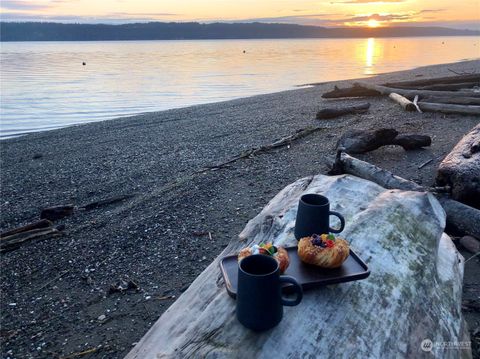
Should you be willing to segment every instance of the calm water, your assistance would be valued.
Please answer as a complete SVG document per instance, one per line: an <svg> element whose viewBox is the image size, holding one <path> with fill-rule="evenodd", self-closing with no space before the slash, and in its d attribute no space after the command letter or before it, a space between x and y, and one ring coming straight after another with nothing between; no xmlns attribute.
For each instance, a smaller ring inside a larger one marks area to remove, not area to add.
<svg viewBox="0 0 480 359"><path fill-rule="evenodd" d="M5 138L13 135L50 129L144 112L175 108L291 89L296 85L315 82L363 77L385 72L407 69L420 66L475 58L479 58L479 39L475 37L432 37L426 38L241 40L167 41L83 42L22 42L1 44L1 116L0 137Z"/></svg>

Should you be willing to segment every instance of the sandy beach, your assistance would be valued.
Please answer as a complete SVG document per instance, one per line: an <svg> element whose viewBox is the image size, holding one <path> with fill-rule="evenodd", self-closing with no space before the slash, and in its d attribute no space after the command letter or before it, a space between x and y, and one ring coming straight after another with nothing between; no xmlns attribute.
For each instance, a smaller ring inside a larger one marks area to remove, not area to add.
<svg viewBox="0 0 480 359"><path fill-rule="evenodd" d="M328 171L337 140L347 129L374 129L391 126L401 133L424 134L432 137L432 147L406 152L401 147L387 146L359 157L423 185L432 185L438 165L464 135L480 121L477 117L426 113L407 112L387 98L324 100L320 95L336 86L346 87L352 80L320 84L295 90L141 115L38 133L1 141L1 231L24 225L37 219L43 207L71 204L79 208L92 202L125 195L127 199L88 210L76 210L74 214L54 223L66 226L62 237L26 244L15 250L2 255L1 287L2 307L1 353L3 358L43 358L62 357L96 348L87 358L122 358L196 277L267 203L283 187L299 178ZM426 67L376 76L365 81L379 83L454 75L450 72L478 72L480 64L478 60ZM286 147L234 162L221 170L200 171L229 159L248 149L271 143L300 129L319 124L325 128ZM316 111L327 105L357 104L368 101L372 104L367 114L349 115L319 123L315 118ZM480 271L479 257L466 263L464 298L478 300ZM480 357L478 344L480 316L478 312L464 312L470 327L474 357ZM110 289L123 281L132 281L138 286L119 293ZM422 168L417 167L430 159L434 160ZM472 254L462 251L466 259Z"/></svg>

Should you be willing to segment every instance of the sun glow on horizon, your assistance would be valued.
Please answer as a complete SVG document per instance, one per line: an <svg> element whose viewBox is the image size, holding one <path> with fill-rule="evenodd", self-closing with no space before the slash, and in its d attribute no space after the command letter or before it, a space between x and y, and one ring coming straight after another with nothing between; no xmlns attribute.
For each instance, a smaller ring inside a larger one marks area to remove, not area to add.
<svg viewBox="0 0 480 359"><path fill-rule="evenodd" d="M375 28L380 26L380 22L374 19L369 19L367 23L367 26L370 28Z"/></svg>
<svg viewBox="0 0 480 359"><path fill-rule="evenodd" d="M406 0L322 0L314 2L310 0L284 0L280 2L275 0L256 1L248 0L239 2L235 0L165 0L161 1L139 0L20 0L0 1L0 14L3 21L41 21L83 23L118 23L160 21L165 22L247 22L288 23L328 27L362 27L373 28L402 25L402 24L456 27L480 29L479 21L478 0L461 0L453 4L448 0L416 0L414 4Z"/></svg>

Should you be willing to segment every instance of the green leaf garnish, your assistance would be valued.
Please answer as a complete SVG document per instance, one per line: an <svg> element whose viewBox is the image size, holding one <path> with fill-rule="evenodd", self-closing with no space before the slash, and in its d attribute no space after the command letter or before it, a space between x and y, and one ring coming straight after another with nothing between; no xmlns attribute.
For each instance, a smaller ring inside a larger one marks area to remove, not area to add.
<svg viewBox="0 0 480 359"><path fill-rule="evenodd" d="M268 252L269 250L270 255L274 255L277 251L276 247L272 245L269 249Z"/></svg>
<svg viewBox="0 0 480 359"><path fill-rule="evenodd" d="M329 234L327 237L327 239L334 241L335 241L335 236L333 234Z"/></svg>

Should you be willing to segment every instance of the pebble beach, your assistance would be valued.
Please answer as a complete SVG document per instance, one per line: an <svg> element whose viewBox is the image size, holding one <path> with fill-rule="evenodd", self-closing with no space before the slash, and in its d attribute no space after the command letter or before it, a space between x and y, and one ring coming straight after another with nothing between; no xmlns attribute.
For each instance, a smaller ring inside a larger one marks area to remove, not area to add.
<svg viewBox="0 0 480 359"><path fill-rule="evenodd" d="M1 289L2 305L1 357L6 358L41 358L62 357L94 349L88 358L122 358L195 278L269 201L282 188L299 178L314 174L326 174L335 155L335 144L344 132L351 129L374 129L390 127L406 134L424 134L432 137L432 146L408 152L397 146L386 146L358 157L425 186L433 185L438 165L464 135L480 121L479 117L425 113L407 112L386 97L325 100L320 95L336 86L348 87L354 80L318 84L293 90L223 102L152 113L36 133L0 141L1 218L0 227L2 232L37 220L44 207L72 204L76 209L73 214L54 223L63 227L63 236L25 244L15 250L2 254ZM455 75L451 72L476 72L480 67L480 59L418 68L370 77L366 82L383 83ZM287 146L233 162L217 170L207 170L249 149L272 143L309 126L322 126L320 130ZM354 105L370 101L369 112L321 121L315 119L316 112L326 106ZM465 265L464 298L478 299L480 264L478 256ZM480 316L477 312L465 312L472 338L472 350L478 358L478 332ZM89 203L119 197L125 198L86 210ZM466 258L472 255L458 247Z"/></svg>

